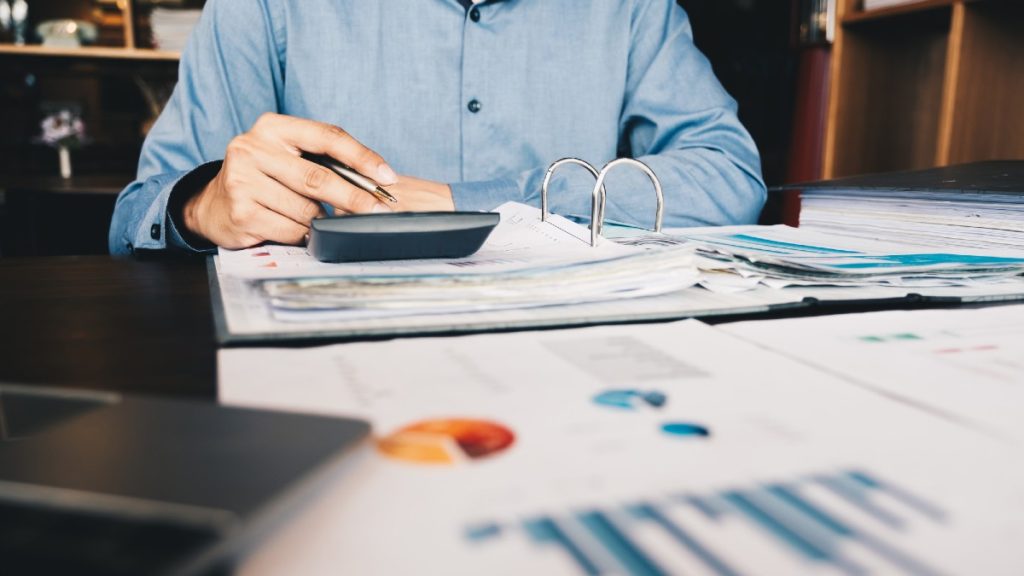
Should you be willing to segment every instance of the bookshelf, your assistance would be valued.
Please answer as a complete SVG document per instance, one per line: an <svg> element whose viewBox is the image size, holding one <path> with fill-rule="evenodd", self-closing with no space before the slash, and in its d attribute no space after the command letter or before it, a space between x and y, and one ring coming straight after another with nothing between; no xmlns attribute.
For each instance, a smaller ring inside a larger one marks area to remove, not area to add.
<svg viewBox="0 0 1024 576"><path fill-rule="evenodd" d="M922 168L989 159L1024 158L1024 82L1024 3L1014 0L926 0L870 11L860 10L860 0L837 0L837 23L832 54L832 71L826 127L823 176L827 178L863 173Z"/></svg>
<svg viewBox="0 0 1024 576"><path fill-rule="evenodd" d="M0 188L22 177L44 177L56 174L57 166L55 152L38 141L41 119L56 109L69 109L83 117L90 142L72 153L75 176L110 175L128 175L134 171L143 139L176 81L180 52L152 48L151 12L156 6L191 8L202 7L203 0L109 0L29 0L29 29L34 31L40 23L51 20L71 19L89 22L97 27L98 36L95 42L81 47L41 45L38 38L30 37L28 45L16 45L9 42L10 34L0 36L0 112Z"/></svg>
<svg viewBox="0 0 1024 576"><path fill-rule="evenodd" d="M38 0L31 3L30 15L32 26L44 20L70 18L89 21L101 26L101 37L97 44L78 47L52 47L39 44L19 45L0 43L0 57L63 58L166 62L177 62L181 53L149 47L146 34L140 32L146 30L148 25L147 14L154 4L152 0ZM181 7L201 7L204 0L180 0Z"/></svg>

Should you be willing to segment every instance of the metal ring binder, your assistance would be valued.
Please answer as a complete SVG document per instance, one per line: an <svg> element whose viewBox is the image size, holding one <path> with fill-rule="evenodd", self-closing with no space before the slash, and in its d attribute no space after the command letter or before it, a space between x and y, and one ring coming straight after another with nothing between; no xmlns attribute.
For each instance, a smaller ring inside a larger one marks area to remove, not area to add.
<svg viewBox="0 0 1024 576"><path fill-rule="evenodd" d="M620 165L631 165L637 167L649 177L655 189L657 204L653 231L660 233L662 229L664 206L664 199L662 187L660 181L651 169L644 163L638 160L630 158L620 158L610 161L599 171L590 163L578 158L568 157L557 160L548 167L542 183L541 196L541 220L546 222L548 213L548 190L550 181L556 169L567 164L574 164L582 166L595 177L596 182L592 192L591 235L591 245L596 246L604 224L607 193L604 183L607 174L614 168Z"/></svg>
<svg viewBox="0 0 1024 576"><path fill-rule="evenodd" d="M550 181L556 169L564 165L573 164L584 167L595 179L599 179L599 171L591 164L582 159L571 157L566 157L556 161L548 167L542 184L541 197L541 222L547 221L548 209L548 189ZM600 223L603 219L606 192L603 185L594 188L592 199L591 238L591 245L595 247L599 233Z"/></svg>
<svg viewBox="0 0 1024 576"><path fill-rule="evenodd" d="M660 181L651 169L644 163L638 160L630 158L618 158L607 163L602 169L598 175L594 193L597 194L600 188L602 196L602 203L601 218L597 228L599 233L603 227L604 221L604 181L608 173L617 166L622 165L632 165L638 168L646 174L650 179L655 189L657 202L655 220L655 225L653 231L660 233L662 229L664 206L664 200L662 187Z"/></svg>

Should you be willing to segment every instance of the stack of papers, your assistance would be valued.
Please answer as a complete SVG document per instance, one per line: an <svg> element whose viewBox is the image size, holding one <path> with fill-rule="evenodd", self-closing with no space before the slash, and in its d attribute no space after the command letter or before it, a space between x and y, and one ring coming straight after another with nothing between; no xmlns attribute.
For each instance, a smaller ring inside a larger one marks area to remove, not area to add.
<svg viewBox="0 0 1024 576"><path fill-rule="evenodd" d="M326 277L262 281L261 287L278 319L293 321L343 320L362 316L444 314L553 306L652 296L687 288L696 282L697 276L689 248L669 251L624 255L608 259L559 263L502 272L474 272L472 268L464 272Z"/></svg>
<svg viewBox="0 0 1024 576"><path fill-rule="evenodd" d="M198 23L202 13L202 9L173 9L156 7L152 10L150 21L155 48L172 51L183 51L192 31Z"/></svg>
<svg viewBox="0 0 1024 576"><path fill-rule="evenodd" d="M587 229L555 215L541 223L539 210L511 202L499 208L503 220L477 254L461 259L326 264L313 259L303 247L267 246L237 251L221 250L211 275L215 317L220 342L363 337L567 326L766 312L773 309L812 306L824 303L875 300L934 299L962 301L1017 300L1024 298L1024 256L993 255L989 252L920 252L910 246L827 235L804 229L750 226L682 229L659 235L608 229L616 237L591 248Z"/></svg>
<svg viewBox="0 0 1024 576"><path fill-rule="evenodd" d="M1020 251L1024 245L1024 194L960 191L842 190L813 189L802 192L800 219L800 228L861 239L874 239L927 249L959 250Z"/></svg>
<svg viewBox="0 0 1024 576"><path fill-rule="evenodd" d="M502 221L478 252L468 258L334 264L317 262L304 248L268 246L236 251L220 250L217 266L222 288L226 288L225 306L229 324L251 324L255 314L279 323L302 324L316 330L331 322L336 326L373 319L485 314L498 311L556 307L639 299L677 292L694 285L699 280L691 246L677 245L654 251L605 241L592 248L587 229L555 215L541 223L539 209L509 202L497 209Z"/></svg>
<svg viewBox="0 0 1024 576"><path fill-rule="evenodd" d="M697 244L699 254L705 258L702 268L717 272L730 272L752 283L759 282L771 287L809 286L871 287L878 286L925 288L933 287L996 285L1007 282L1018 284L1024 269L1024 251L958 250L924 250L917 246L828 234L818 230L781 226L743 226L673 230L671 234Z"/></svg>

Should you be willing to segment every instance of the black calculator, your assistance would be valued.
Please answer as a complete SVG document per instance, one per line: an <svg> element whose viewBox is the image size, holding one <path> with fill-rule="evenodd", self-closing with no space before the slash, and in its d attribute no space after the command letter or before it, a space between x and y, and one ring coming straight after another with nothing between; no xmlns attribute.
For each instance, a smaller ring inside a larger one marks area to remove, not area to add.
<svg viewBox="0 0 1024 576"><path fill-rule="evenodd" d="M311 255L322 262L348 262L440 258L458 258L471 255L480 248L500 220L500 214L484 212L405 212L381 214L357 214L314 219L311 224L308 248Z"/></svg>

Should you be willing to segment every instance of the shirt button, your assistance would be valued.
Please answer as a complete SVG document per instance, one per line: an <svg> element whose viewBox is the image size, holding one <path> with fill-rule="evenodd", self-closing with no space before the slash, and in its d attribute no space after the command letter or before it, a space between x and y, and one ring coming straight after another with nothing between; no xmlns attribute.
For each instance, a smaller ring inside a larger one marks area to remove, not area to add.
<svg viewBox="0 0 1024 576"><path fill-rule="evenodd" d="M467 106L468 110L472 113L477 113L482 109L482 104L478 100L474 99L469 102Z"/></svg>
<svg viewBox="0 0 1024 576"><path fill-rule="evenodd" d="M478 22L480 19L481 15L479 9L475 8L471 9L471 10L469 14L470 18L473 22Z"/></svg>
<svg viewBox="0 0 1024 576"><path fill-rule="evenodd" d="M152 224L150 231L150 235L153 240L160 240L161 226L158 224Z"/></svg>

